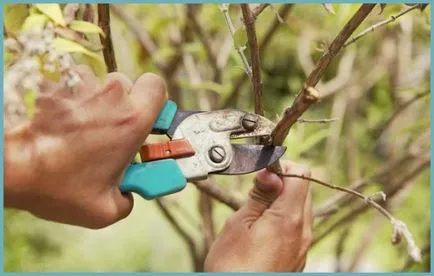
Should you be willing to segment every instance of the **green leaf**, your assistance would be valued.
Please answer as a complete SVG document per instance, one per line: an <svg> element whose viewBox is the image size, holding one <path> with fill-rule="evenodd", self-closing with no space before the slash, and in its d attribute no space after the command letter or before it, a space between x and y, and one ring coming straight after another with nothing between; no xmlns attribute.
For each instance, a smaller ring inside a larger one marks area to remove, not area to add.
<svg viewBox="0 0 434 276"><path fill-rule="evenodd" d="M234 38L234 44L235 48L240 48L245 46L247 42L247 35L246 31L244 27L239 27L241 28L236 29L233 36Z"/></svg>
<svg viewBox="0 0 434 276"><path fill-rule="evenodd" d="M48 16L50 18L57 24L64 27L66 26L66 24L59 4L35 4L36 8L44 14Z"/></svg>
<svg viewBox="0 0 434 276"><path fill-rule="evenodd" d="M61 52L74 53L79 53L84 55L89 63L93 68L95 72L98 76L101 76L106 72L104 60L97 54L87 49L82 45L75 42L57 37L54 42L56 50Z"/></svg>
<svg viewBox="0 0 434 276"><path fill-rule="evenodd" d="M14 35L18 35L21 29L21 27L29 13L29 12L25 4L8 4L4 6L4 21L5 27L7 32L12 34Z"/></svg>
<svg viewBox="0 0 434 276"><path fill-rule="evenodd" d="M44 27L49 18L46 15L42 14L33 14L29 16L28 16L24 22L22 26L22 31L27 31L33 28L38 27Z"/></svg>
<svg viewBox="0 0 434 276"><path fill-rule="evenodd" d="M98 26L89 22L85 21L74 20L69 24L69 28L75 31L83 33L100 34L103 36L105 36L105 35L102 29Z"/></svg>

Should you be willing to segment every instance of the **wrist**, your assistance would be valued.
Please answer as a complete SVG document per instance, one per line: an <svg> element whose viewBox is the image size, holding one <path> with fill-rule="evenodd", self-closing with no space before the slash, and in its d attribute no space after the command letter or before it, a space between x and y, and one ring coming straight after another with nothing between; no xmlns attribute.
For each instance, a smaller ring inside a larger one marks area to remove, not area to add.
<svg viewBox="0 0 434 276"><path fill-rule="evenodd" d="M27 201L26 199L26 195L30 194L36 180L35 167L31 164L34 164L33 140L33 136L29 130L28 125L23 125L6 132L4 138L4 206L7 207L23 209Z"/></svg>

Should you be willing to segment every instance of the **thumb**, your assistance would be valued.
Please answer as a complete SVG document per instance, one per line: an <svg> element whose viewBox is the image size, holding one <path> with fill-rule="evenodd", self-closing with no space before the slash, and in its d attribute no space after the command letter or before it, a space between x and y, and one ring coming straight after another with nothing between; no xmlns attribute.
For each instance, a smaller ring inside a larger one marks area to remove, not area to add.
<svg viewBox="0 0 434 276"><path fill-rule="evenodd" d="M139 77L139 78L134 84L129 95L132 102L141 115L140 122L140 127L148 132L151 128L161 109L164 105L167 100L167 93L165 83L163 79L156 75L151 73L145 73Z"/></svg>
<svg viewBox="0 0 434 276"><path fill-rule="evenodd" d="M274 201L280 194L282 190L283 186L283 182L281 178L277 175L264 169L258 172L254 180L254 186L250 192L249 197L246 204L239 210L239 215L241 219L246 220L252 223L258 219L262 215L265 210L267 210Z"/></svg>

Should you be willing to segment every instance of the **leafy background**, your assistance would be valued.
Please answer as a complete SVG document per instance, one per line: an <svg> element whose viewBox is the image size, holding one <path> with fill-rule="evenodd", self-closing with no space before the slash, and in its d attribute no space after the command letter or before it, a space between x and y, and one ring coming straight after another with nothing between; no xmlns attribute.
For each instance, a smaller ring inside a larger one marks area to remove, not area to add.
<svg viewBox="0 0 434 276"><path fill-rule="evenodd" d="M324 82L335 78L344 59L351 50L354 54L353 65L348 69L349 77L356 84L343 86L319 103L306 114L305 118L329 118L337 116L339 120L328 124L296 124L285 143L288 148L285 157L311 166L314 176L344 186L354 181L354 175L363 178L403 155L416 143L420 151L429 151L430 131L429 96L416 101L398 116L380 141L374 131L380 127L408 100L419 93L429 92L430 6L423 11L416 10L396 21L367 35L344 50L331 65L323 78ZM91 230L40 220L24 212L5 209L4 240L4 262L6 271L192 271L191 261L186 245L160 213L154 202L136 198L133 213L121 222L101 230ZM135 19L158 46L156 52L151 55L142 45L126 21L112 13L111 29L118 69L134 79L144 72L162 73L156 63L166 61L178 54L192 56L201 78L198 84L192 81L184 64L172 78L178 83L177 101L185 109L199 109L201 98L215 106L230 98L233 84L243 73L243 65L231 44L227 63L222 71L222 82L214 82L206 51L197 35L193 35L190 41L174 46L169 33L183 28L188 21L185 12L185 5L161 4L120 5L123 11ZM306 71L301 62L303 46L307 40L307 56L312 60L318 59L324 49L358 8L360 4L340 4L326 5L296 4L261 57L265 113L268 118L276 120L284 108L290 105L306 76ZM344 267L357 258L356 271L430 271L429 249L420 264L409 263L405 244L393 246L390 241L392 229L387 221L374 210L370 210L333 231L310 250L306 271L337 271L337 258ZM97 51L67 39L58 45L61 50L73 53L76 62L89 64L103 78L106 72L99 44L100 29L94 24L64 22L65 5L51 4L40 7L36 5L5 5L4 11L5 37L16 37L30 25L43 24L49 21L68 30L79 33ZM388 206L396 216L407 223L418 245L423 248L430 248L430 175L427 167L405 184ZM200 222L198 210L198 191L190 184L184 191L167 199L181 223L191 234L197 243L202 243L202 233L195 225ZM229 33L221 10L214 4L203 4L197 16L202 28L212 39L212 48L217 53L224 48ZM252 175L238 177L215 176L214 181L237 196L245 197L252 184ZM356 33L406 8L400 4L389 4L381 12L378 6L360 27ZM229 106L253 111L253 98L250 84L245 83ZM230 14L236 27L235 44L241 47L247 43L238 5L230 5ZM262 13L256 23L259 41L276 15L274 11L282 5L274 5ZM216 200L213 204L213 217L218 230L233 211ZM314 206L319 206L337 193L314 185ZM325 229L339 219L340 215L331 215L329 219L315 228L316 232ZM367 194L382 190L387 183L380 183L366 188ZM363 77L374 71L375 81L370 85L365 85ZM351 213L356 204L355 199L338 213ZM28 92L27 108L31 108L35 93ZM5 50L5 70L13 54ZM339 240L348 233L341 247ZM90 5L96 14L96 5ZM250 49L245 49L246 57Z"/></svg>

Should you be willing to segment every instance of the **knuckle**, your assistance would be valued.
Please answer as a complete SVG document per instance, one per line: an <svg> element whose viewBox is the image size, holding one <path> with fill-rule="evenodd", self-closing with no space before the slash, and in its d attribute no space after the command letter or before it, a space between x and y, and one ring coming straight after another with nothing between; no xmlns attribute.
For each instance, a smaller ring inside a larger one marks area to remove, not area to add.
<svg viewBox="0 0 434 276"><path fill-rule="evenodd" d="M298 213L294 214L293 214L286 220L285 227L300 233L302 232L304 224L304 220L302 214Z"/></svg>

